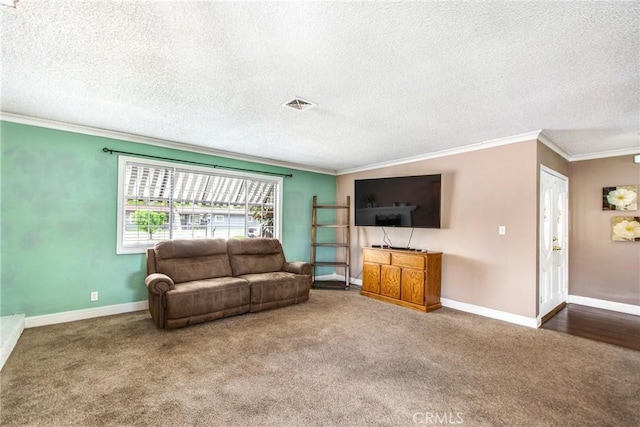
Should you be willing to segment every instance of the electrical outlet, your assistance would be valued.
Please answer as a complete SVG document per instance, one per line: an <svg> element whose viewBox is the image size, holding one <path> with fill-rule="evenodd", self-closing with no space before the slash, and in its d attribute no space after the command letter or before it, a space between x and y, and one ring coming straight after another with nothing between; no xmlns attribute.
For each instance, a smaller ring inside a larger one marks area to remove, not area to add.
<svg viewBox="0 0 640 427"><path fill-rule="evenodd" d="M506 226L502 225L498 227L500 228L499 229L498 231L499 235L506 235Z"/></svg>
<svg viewBox="0 0 640 427"><path fill-rule="evenodd" d="M90 301L98 301L98 292L96 291L92 292L91 291L90 297Z"/></svg>

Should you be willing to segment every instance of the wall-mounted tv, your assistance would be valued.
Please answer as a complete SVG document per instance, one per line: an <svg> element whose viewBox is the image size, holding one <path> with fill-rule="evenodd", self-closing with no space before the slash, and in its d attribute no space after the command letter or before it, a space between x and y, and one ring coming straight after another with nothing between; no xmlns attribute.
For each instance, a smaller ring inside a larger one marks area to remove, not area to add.
<svg viewBox="0 0 640 427"><path fill-rule="evenodd" d="M355 180L355 226L361 226L432 228L440 228L441 218L441 174Z"/></svg>

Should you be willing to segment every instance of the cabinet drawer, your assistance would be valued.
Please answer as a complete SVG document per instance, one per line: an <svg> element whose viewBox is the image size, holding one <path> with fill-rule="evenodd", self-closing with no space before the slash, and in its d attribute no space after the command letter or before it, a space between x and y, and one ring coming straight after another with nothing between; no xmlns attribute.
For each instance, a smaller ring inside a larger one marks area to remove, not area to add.
<svg viewBox="0 0 640 427"><path fill-rule="evenodd" d="M422 270L426 269L425 268L425 256L405 254L392 253L392 264L400 267L404 267Z"/></svg>
<svg viewBox="0 0 640 427"><path fill-rule="evenodd" d="M372 250L366 250L366 248L363 252L363 261L381 264L390 264L391 255L389 252L385 252Z"/></svg>

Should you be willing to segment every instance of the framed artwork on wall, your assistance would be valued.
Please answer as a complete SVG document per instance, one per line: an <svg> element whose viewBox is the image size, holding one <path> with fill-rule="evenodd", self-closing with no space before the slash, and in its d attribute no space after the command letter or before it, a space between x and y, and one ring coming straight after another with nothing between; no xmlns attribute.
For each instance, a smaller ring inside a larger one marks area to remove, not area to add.
<svg viewBox="0 0 640 427"><path fill-rule="evenodd" d="M613 241L640 242L640 216L630 217L616 216L612 218L611 236Z"/></svg>
<svg viewBox="0 0 640 427"><path fill-rule="evenodd" d="M633 211L637 210L637 201L638 185L620 185L622 186L608 187L603 187L603 199L602 210L616 210Z"/></svg>

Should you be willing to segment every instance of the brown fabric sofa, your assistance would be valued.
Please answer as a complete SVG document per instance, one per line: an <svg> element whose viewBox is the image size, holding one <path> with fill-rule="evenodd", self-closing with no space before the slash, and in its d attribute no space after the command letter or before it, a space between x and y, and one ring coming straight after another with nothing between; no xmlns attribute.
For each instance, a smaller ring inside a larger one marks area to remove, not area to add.
<svg viewBox="0 0 640 427"><path fill-rule="evenodd" d="M309 300L311 281L311 270L308 262L286 262L281 244L277 239L257 238L253 239L212 239L176 240L161 242L147 250L147 276L145 281L148 291L149 311L154 322L161 328L176 328L239 314L286 306Z"/></svg>

